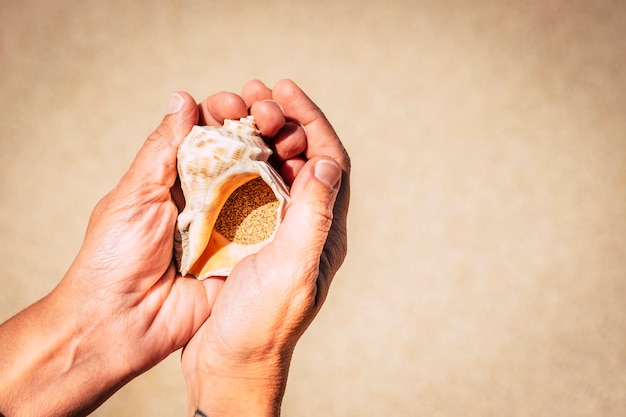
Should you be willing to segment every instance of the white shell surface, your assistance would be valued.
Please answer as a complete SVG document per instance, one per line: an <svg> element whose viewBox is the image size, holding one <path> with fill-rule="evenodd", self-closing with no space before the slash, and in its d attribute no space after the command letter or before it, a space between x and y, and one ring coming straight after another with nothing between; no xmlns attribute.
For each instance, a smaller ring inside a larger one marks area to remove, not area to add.
<svg viewBox="0 0 626 417"><path fill-rule="evenodd" d="M178 171L182 189L186 203L184 210L179 214L175 242L175 253L181 274L185 275L189 274L201 279L211 276L227 276L236 264L247 255L258 252L263 246L271 241L284 213L285 206L289 199L288 188L267 161L272 152L262 139L256 127L252 116L238 120L225 120L224 126L194 126L179 148L178 155ZM277 202L274 217L268 220L273 231L269 237L262 241L250 245L230 240L215 229L215 225L222 208L229 198L237 189L255 178L260 178L267 185L266 189L272 192Z"/></svg>

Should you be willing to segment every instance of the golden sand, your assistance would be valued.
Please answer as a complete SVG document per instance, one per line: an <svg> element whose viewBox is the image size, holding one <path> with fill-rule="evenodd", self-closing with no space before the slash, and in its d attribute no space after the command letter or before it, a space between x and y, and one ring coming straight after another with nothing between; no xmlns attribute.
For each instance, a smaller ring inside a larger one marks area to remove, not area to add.
<svg viewBox="0 0 626 417"><path fill-rule="evenodd" d="M215 225L215 229L227 239L239 244L249 245L258 243L268 239L273 233L276 226L279 203L270 187L259 177L246 183L234 191L223 206Z"/></svg>

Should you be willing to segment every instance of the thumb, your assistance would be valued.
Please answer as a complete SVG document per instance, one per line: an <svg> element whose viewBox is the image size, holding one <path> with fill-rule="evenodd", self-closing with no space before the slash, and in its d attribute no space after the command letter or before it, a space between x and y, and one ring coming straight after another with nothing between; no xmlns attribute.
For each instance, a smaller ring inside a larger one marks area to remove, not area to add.
<svg viewBox="0 0 626 417"><path fill-rule="evenodd" d="M152 183L172 187L176 179L176 160L178 147L193 125L198 123L198 107L192 96L184 92L177 92L170 97L168 112L164 117L159 125L144 143L132 164L127 175L133 180Z"/></svg>
<svg viewBox="0 0 626 417"><path fill-rule="evenodd" d="M181 143L183 139L189 132L194 124L198 123L199 114L198 105L190 94L183 92L177 92L171 95L168 105L168 112L162 121L161 125L155 130L157 134L161 128L166 130L165 134L173 141L176 148Z"/></svg>
<svg viewBox="0 0 626 417"><path fill-rule="evenodd" d="M309 270L317 275L320 260L333 220L333 210L338 191L340 187L342 171L337 163L329 158L315 158L307 162L302 168L293 183L291 190L291 198L282 223L274 239L274 245L283 255L289 263L294 263L295 271Z"/></svg>

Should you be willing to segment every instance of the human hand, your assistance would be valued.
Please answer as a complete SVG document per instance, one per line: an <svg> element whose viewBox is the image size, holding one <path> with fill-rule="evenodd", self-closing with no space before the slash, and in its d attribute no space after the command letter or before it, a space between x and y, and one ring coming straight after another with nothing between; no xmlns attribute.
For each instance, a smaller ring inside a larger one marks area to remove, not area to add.
<svg viewBox="0 0 626 417"><path fill-rule="evenodd" d="M274 149L281 173L291 187L291 201L273 242L239 263L226 280L216 277L206 279L224 282L209 317L183 350L182 365L188 388L189 415L278 415L293 351L298 340L320 309L327 295L332 278L343 261L347 250L346 219L348 209L350 163L347 154L333 129L319 108L292 81L282 80L271 90L257 80L244 85L242 96L262 131Z"/></svg>
<svg viewBox="0 0 626 417"><path fill-rule="evenodd" d="M81 415L92 410L130 379L148 369L185 344L207 318L221 284L215 280L202 282L177 275L172 259L173 236L178 210L174 201L178 196L176 160L178 145L202 115L203 122L218 124L225 118L237 117L246 107L236 95L227 93L216 94L199 105L186 92L172 95L169 113L139 151L130 168L115 188L98 203L91 216L83 244L74 262L59 284L49 295L3 324L0 333L0 414Z"/></svg>

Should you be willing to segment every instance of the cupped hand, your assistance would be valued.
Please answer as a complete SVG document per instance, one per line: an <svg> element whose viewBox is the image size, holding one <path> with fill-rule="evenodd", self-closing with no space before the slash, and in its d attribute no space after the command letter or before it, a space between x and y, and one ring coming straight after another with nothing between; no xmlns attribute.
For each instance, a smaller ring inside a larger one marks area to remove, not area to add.
<svg viewBox="0 0 626 417"><path fill-rule="evenodd" d="M201 282L191 277L180 277L173 261L174 230L179 209L176 203L180 195L176 166L178 146L194 124L198 124L201 115L203 123L220 124L226 118L246 116L247 109L240 96L228 93L218 93L198 105L189 94L181 92L172 95L169 112L140 149L129 169L114 189L98 202L90 218L82 247L66 275L45 301L50 314L64 319L73 328L72 355L79 362L85 357L98 357L99 367L89 371L82 389L68 389L76 394L76 402L83 401L90 410L126 382L153 366L174 351L184 346L209 315L215 298L222 284L219 280ZM60 392L57 396L66 408L73 404Z"/></svg>
<svg viewBox="0 0 626 417"><path fill-rule="evenodd" d="M343 261L347 251L346 220L348 208L350 163L347 154L335 132L320 109L291 81L283 80L270 89L257 80L244 85L242 96L262 131L275 152L274 158L279 171L291 186L291 201L273 242L259 252L244 259L225 280L215 277L207 280L219 280L223 285L209 317L183 350L182 365L188 388L190 416L197 410L209 415L277 415L284 390L290 361L296 343L322 306L333 277Z"/></svg>
<svg viewBox="0 0 626 417"><path fill-rule="evenodd" d="M106 348L114 348L122 366L127 366L135 373L145 370L185 343L210 312L204 289L193 280L178 278L172 260L172 249L177 210L170 192L176 181L176 155L178 145L198 119L197 104L188 94L178 93L171 97L171 113L166 116L140 149L129 169L114 189L98 202L90 218L83 244L73 264L57 289L66 300L73 300L82 317L86 318L92 328L107 338Z"/></svg>
<svg viewBox="0 0 626 417"><path fill-rule="evenodd" d="M172 95L169 113L141 148L131 166L114 190L102 199L95 208L90 219L84 243L70 271L59 287L75 292L82 292L86 299L80 299L86 317L97 316L92 319L107 328L109 340L117 344L117 353L134 372L143 371L186 343L209 315L214 300L222 284L220 280L199 281L190 277L181 277L177 272L172 257L174 230L180 206L180 186L177 181L176 158L178 147L194 124L221 125L226 118L234 119L247 116L247 108L242 99L235 94L223 92L209 97L198 105L186 92Z"/></svg>

